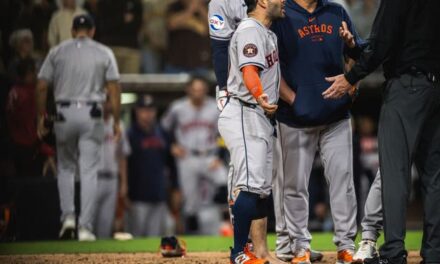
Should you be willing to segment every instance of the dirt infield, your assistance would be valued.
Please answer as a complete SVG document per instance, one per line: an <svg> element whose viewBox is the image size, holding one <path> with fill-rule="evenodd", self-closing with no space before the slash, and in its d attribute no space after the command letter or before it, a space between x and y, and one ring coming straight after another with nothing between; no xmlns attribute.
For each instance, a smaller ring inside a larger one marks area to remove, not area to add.
<svg viewBox="0 0 440 264"><path fill-rule="evenodd" d="M30 263L34 264L41 263L123 263L174 264L205 264L224 264L228 263L228 253L205 252L203 253L190 253L186 258L170 259L165 259L157 254L149 253L127 253L119 254L115 253L101 254L63 254L41 255L24 255L4 256L0 256L0 263ZM335 253L331 252L326 252L322 262L317 262L317 264L324 264L335 263ZM420 263L421 259L418 252L410 252L408 260L408 264L416 264Z"/></svg>

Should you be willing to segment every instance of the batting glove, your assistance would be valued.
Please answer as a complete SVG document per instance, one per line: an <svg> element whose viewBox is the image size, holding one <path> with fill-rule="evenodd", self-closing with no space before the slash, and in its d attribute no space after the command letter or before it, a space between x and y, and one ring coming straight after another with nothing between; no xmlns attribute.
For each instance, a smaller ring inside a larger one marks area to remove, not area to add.
<svg viewBox="0 0 440 264"><path fill-rule="evenodd" d="M217 108L221 111L223 110L227 103L229 98L229 94L227 90L225 88L221 89L219 89L219 86L216 86L216 94Z"/></svg>

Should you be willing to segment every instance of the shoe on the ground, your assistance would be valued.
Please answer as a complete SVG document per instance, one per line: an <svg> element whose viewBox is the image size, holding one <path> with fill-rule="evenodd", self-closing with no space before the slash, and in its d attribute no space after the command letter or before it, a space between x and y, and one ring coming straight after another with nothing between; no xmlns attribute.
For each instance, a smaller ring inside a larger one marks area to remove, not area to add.
<svg viewBox="0 0 440 264"><path fill-rule="evenodd" d="M233 255L232 252L232 247L231 250L230 263L233 264L270 264L268 260L257 258L253 253L252 254L246 246L244 249L244 250L238 253Z"/></svg>
<svg viewBox="0 0 440 264"><path fill-rule="evenodd" d="M353 264L363 264L365 259L371 259L378 255L377 251L376 242L371 240L363 240L359 243L359 247L356 253L354 254L353 259Z"/></svg>
<svg viewBox="0 0 440 264"><path fill-rule="evenodd" d="M310 261L313 262L321 261L323 259L323 255L321 252L311 249L310 252ZM282 261L287 262L291 262L294 256L293 253L278 253L277 252L276 257Z"/></svg>
<svg viewBox="0 0 440 264"><path fill-rule="evenodd" d="M311 264L310 257L310 250L308 249L303 248L296 251L292 260L291 261L292 264Z"/></svg>
<svg viewBox="0 0 440 264"><path fill-rule="evenodd" d="M82 242L86 242L96 241L96 236L89 230L83 227L80 227L78 231L78 240Z"/></svg>
<svg viewBox="0 0 440 264"><path fill-rule="evenodd" d="M163 257L184 257L186 254L186 243L182 240L177 239L174 235L169 237L162 237L161 241L160 250L161 253Z"/></svg>
<svg viewBox="0 0 440 264"><path fill-rule="evenodd" d="M320 252L312 249L310 249L310 261L313 262L321 261L322 260L324 255Z"/></svg>
<svg viewBox="0 0 440 264"><path fill-rule="evenodd" d="M407 253L406 251L402 251L402 252L398 257L390 258L386 258L378 256L378 255L372 258L368 258L364 260L364 264L407 264Z"/></svg>
<svg viewBox="0 0 440 264"><path fill-rule="evenodd" d="M75 238L75 232L76 224L75 217L73 216L67 216L64 220L59 234L59 238L62 239L66 240L70 240Z"/></svg>
<svg viewBox="0 0 440 264"><path fill-rule="evenodd" d="M337 259L336 264L350 264L354 261L353 260L354 251L349 249L345 249L345 250L338 251L337 255Z"/></svg>

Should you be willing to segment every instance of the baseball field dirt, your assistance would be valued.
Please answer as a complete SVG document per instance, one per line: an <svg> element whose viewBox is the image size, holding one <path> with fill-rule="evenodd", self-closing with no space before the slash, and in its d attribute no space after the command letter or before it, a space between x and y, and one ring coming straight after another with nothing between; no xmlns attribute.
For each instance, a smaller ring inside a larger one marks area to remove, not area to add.
<svg viewBox="0 0 440 264"><path fill-rule="evenodd" d="M124 253L86 254L55 254L33 255L20 255L0 256L0 263L24 263L29 264L52 263L126 263L159 264L224 264L228 263L228 253L224 252L200 252L196 253L190 253L186 258L178 258L168 259L162 258L159 254L151 253ZM324 252L325 256L322 262L315 262L318 264L334 264L336 256L334 252ZM417 251L413 251L409 253L408 264L419 264L421 260Z"/></svg>

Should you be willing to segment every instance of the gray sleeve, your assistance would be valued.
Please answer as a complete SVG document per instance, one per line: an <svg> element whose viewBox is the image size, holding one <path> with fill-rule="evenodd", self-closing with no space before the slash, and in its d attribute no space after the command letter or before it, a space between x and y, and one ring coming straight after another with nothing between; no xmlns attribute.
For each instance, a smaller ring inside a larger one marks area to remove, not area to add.
<svg viewBox="0 0 440 264"><path fill-rule="evenodd" d="M237 49L237 55L239 67L240 69L247 65L254 65L262 69L266 68L265 52L264 47L265 49L264 41L262 36L255 27L249 27L244 29L237 33L236 43Z"/></svg>
<svg viewBox="0 0 440 264"><path fill-rule="evenodd" d="M131 148L129 143L128 140L126 132L122 122L120 122L121 137L120 144L120 153L122 157L126 157L130 155L131 153Z"/></svg>
<svg viewBox="0 0 440 264"><path fill-rule="evenodd" d="M108 81L115 81L120 79L118 68L115 57L113 53L109 48L107 52L108 54L108 60L105 71L105 80Z"/></svg>
<svg viewBox="0 0 440 264"><path fill-rule="evenodd" d="M42 65L38 74L38 79L42 79L48 81L48 82L52 82L53 81L54 69L54 60L55 52L53 48L46 57Z"/></svg>
<svg viewBox="0 0 440 264"><path fill-rule="evenodd" d="M177 119L177 111L176 104L172 104L171 106L166 112L163 116L161 120L161 126L166 132L170 133L175 127Z"/></svg>
<svg viewBox="0 0 440 264"><path fill-rule="evenodd" d="M235 19L236 16L226 0L211 0L209 4L209 8L208 12L209 28L210 38L218 40L230 40L236 28L236 24Z"/></svg>

